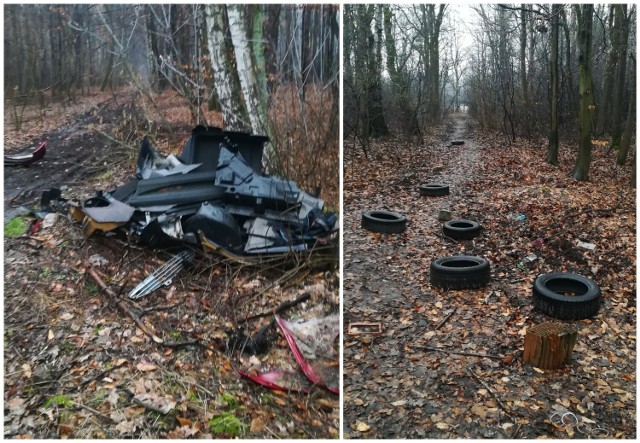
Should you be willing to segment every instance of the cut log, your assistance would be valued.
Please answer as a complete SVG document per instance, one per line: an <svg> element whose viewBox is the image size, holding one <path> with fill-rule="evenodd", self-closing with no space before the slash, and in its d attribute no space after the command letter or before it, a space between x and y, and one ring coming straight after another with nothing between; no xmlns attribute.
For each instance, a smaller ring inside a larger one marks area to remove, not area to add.
<svg viewBox="0 0 640 443"><path fill-rule="evenodd" d="M530 327L526 333L524 347L523 360L540 369L557 369L570 361L572 352L577 339L577 329L574 325L556 322L546 322Z"/></svg>

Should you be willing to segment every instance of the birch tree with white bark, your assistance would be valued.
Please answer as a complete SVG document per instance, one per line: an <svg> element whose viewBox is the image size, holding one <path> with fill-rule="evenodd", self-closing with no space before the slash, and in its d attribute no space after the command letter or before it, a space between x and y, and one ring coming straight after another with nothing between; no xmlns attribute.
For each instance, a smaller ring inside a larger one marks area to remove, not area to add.
<svg viewBox="0 0 640 443"><path fill-rule="evenodd" d="M252 132L255 134L264 134L268 133L267 127L266 114L259 99L259 91L258 82L255 72L250 41L247 30L248 29L244 7L244 5L235 4L227 6L229 29L235 53L236 64L242 95L247 112Z"/></svg>
<svg viewBox="0 0 640 443"><path fill-rule="evenodd" d="M240 94L240 82L237 71L233 66L230 55L233 49L229 35L229 29L227 15L227 7L223 5L208 5L209 47L211 54L211 63L215 82L215 86L226 130L245 131L252 129L247 114L247 110Z"/></svg>

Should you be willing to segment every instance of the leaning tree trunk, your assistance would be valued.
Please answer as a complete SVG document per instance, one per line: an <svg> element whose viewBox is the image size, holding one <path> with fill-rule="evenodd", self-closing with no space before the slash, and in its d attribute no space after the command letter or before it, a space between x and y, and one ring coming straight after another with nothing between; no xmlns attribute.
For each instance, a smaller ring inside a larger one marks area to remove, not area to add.
<svg viewBox="0 0 640 443"><path fill-rule="evenodd" d="M587 4L585 5L574 5L575 10L578 18L579 28L578 36L580 53L579 60L579 138L578 157L572 175L577 180L587 182L591 158L591 136L593 101L592 80L592 36L593 4Z"/></svg>
<svg viewBox="0 0 640 443"><path fill-rule="evenodd" d="M552 9L551 38L551 116L549 142L549 150L547 158L547 162L555 166L558 166L558 146L559 142L558 129L558 99L559 91L558 68L559 25L559 17L561 5L557 4L553 4Z"/></svg>
<svg viewBox="0 0 640 443"><path fill-rule="evenodd" d="M210 18L207 22L209 29L209 49L211 53L213 74L216 89L223 117L225 129L239 131L248 131L251 127L241 94L240 82L237 71L233 66L230 55L232 50L227 32L227 14L225 5L212 4L208 6L208 14Z"/></svg>

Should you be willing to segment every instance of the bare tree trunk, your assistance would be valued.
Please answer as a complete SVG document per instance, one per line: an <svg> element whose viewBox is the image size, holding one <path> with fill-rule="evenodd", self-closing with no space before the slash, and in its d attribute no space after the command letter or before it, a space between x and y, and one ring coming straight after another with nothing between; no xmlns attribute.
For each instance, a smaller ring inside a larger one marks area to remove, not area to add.
<svg viewBox="0 0 640 443"><path fill-rule="evenodd" d="M266 128L267 124L266 119L266 113L261 107L259 97L259 90L255 73L247 29L247 24L245 18L245 5L236 4L227 6L227 11L229 23L229 29L235 52L235 60L242 93L251 127L252 132L258 134L263 134L267 133Z"/></svg>
<svg viewBox="0 0 640 443"><path fill-rule="evenodd" d="M630 74L630 87L629 94L630 100L624 132L621 139L620 146L616 160L618 165L624 165L626 162L635 126L636 118L635 120L636 102L636 84L635 69L632 68L635 66L635 58L631 56L632 66Z"/></svg>
<svg viewBox="0 0 640 443"><path fill-rule="evenodd" d="M629 25L627 15L627 5L617 4L614 7L616 11L616 19L619 15L621 22L619 44L619 54L617 66L614 96L612 105L613 123L612 121L611 144L612 148L619 148L622 131L622 121L624 97L626 73L627 49L629 30Z"/></svg>
<svg viewBox="0 0 640 443"><path fill-rule="evenodd" d="M245 131L251 129L246 109L242 100L238 75L232 64L230 55L232 50L228 33L226 5L213 4L208 6L209 43L212 59L212 66L216 88L222 112L226 130Z"/></svg>
<svg viewBox="0 0 640 443"><path fill-rule="evenodd" d="M604 72L601 91L601 99L597 109L597 115L596 136L602 136L609 125L611 117L610 109L611 105L611 97L613 93L615 67L618 61L619 47L619 40L620 36L617 28L621 24L618 17L614 22L613 29L610 30L611 36L611 47ZM610 5L610 15L615 17L615 5Z"/></svg>
<svg viewBox="0 0 640 443"><path fill-rule="evenodd" d="M593 101L592 80L592 37L593 5L589 4L586 5L574 5L574 9L578 18L579 27L578 38L580 51L579 70L579 137L578 158L572 174L575 179L581 181L587 181L590 166L592 145L591 144L591 136Z"/></svg>
<svg viewBox="0 0 640 443"><path fill-rule="evenodd" d="M530 106L529 101L526 60L527 38L527 14L526 10L528 5L522 3L520 30L520 65L521 85L523 101L523 116L525 134L530 138L529 113Z"/></svg>
<svg viewBox="0 0 640 443"><path fill-rule="evenodd" d="M558 68L559 25L559 17L561 5L557 4L553 4L552 9L551 38L551 114L550 123L549 150L547 158L547 162L555 166L558 166L558 146L559 142L558 131L558 109L559 91Z"/></svg>
<svg viewBox="0 0 640 443"><path fill-rule="evenodd" d="M391 84L397 105L401 114L401 124L405 135L416 135L420 133L419 126L415 109L411 104L408 92L408 86L403 75L399 73L396 64L396 43L392 27L392 22L393 14L389 5L384 5L384 23L385 39L387 59L387 69L391 80Z"/></svg>

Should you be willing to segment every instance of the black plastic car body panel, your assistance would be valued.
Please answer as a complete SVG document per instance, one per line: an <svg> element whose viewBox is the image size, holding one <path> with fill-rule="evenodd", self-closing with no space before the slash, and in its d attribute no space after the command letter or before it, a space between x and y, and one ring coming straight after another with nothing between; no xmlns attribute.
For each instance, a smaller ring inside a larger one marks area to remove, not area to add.
<svg viewBox="0 0 640 443"><path fill-rule="evenodd" d="M185 187L174 187L162 192L155 192L132 196L127 203L132 206L140 207L161 205L174 204L174 205L220 199L224 194L225 188L211 184L196 184Z"/></svg>
<svg viewBox="0 0 640 443"><path fill-rule="evenodd" d="M203 203L200 208L186 223L185 232L190 232L196 234L200 231L208 238L220 245L226 248L238 248L242 247L243 243L242 235L239 227L234 217L222 208L213 204Z"/></svg>
<svg viewBox="0 0 640 443"><path fill-rule="evenodd" d="M206 172L193 172L186 174L173 175L162 177L155 177L139 181L136 190L136 194L139 195L165 188L197 184L214 184L216 177L216 172L204 171Z"/></svg>

